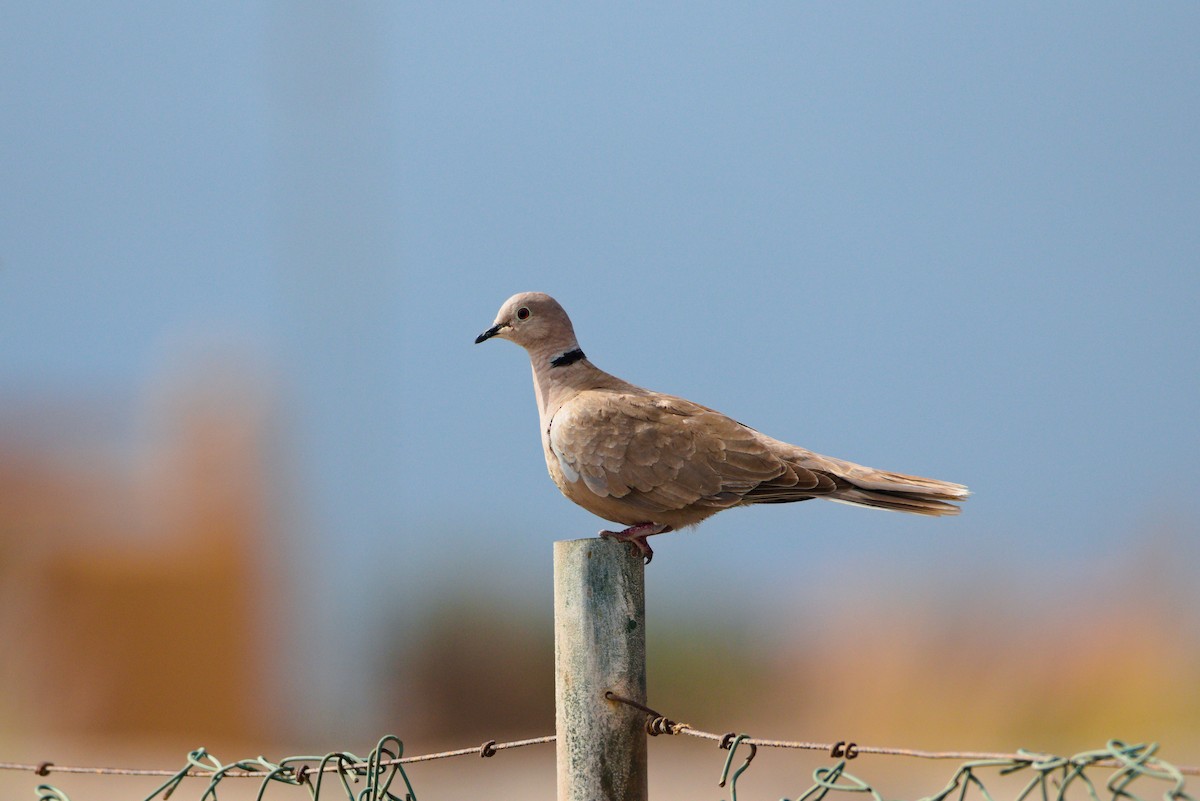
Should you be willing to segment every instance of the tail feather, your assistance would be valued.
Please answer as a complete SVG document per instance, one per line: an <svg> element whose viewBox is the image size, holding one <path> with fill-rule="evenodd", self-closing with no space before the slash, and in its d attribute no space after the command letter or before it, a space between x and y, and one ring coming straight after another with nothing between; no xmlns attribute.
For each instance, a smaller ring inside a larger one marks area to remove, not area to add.
<svg viewBox="0 0 1200 801"><path fill-rule="evenodd" d="M830 481L822 481L818 486L798 487L794 483L765 482L744 494L742 503L783 503L806 500L816 497L852 505L932 516L948 516L960 514L960 509L956 504L965 501L971 493L965 485L919 476L876 469L845 460L824 456L781 441L764 438L770 442L782 459L801 472L827 477Z"/></svg>
<svg viewBox="0 0 1200 801"><path fill-rule="evenodd" d="M922 497L912 493L869 490L855 488L842 491L833 496L827 496L828 500L856 506L875 508L931 516L951 516L960 514L960 508L952 503L933 497Z"/></svg>
<svg viewBox="0 0 1200 801"><path fill-rule="evenodd" d="M970 493L965 485L934 479L855 466L840 477L853 485L830 496L830 500L856 505L933 516L958 515L961 509L953 503L965 501Z"/></svg>
<svg viewBox="0 0 1200 801"><path fill-rule="evenodd" d="M902 492L945 500L963 500L970 494L968 488L964 485L940 480L868 468L851 471L842 476L859 488L889 492Z"/></svg>

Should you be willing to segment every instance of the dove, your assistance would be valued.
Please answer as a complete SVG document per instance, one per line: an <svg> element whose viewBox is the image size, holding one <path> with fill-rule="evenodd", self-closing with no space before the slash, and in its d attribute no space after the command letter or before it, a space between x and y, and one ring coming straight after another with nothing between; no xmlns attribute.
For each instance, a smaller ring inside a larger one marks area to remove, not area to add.
<svg viewBox="0 0 1200 801"><path fill-rule="evenodd" d="M495 338L506 339L524 348L530 357L544 453L549 475L565 497L601 518L627 527L619 531L602 530L600 536L631 543L649 564L654 554L646 538L697 524L720 511L741 506L798 502L818 498L854 505L932 516L956 515L969 492L965 485L873 468L818 454L763 434L719 412L686 399L641 388L599 369L584 355L566 311L547 293L530 292L513 295L501 307L492 326L477 336L476 344Z"/></svg>

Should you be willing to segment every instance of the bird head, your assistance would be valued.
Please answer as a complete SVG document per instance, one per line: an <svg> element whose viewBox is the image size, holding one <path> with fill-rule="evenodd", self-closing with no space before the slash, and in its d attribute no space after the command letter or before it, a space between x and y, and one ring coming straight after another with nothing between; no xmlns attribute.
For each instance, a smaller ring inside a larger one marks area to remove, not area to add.
<svg viewBox="0 0 1200 801"><path fill-rule="evenodd" d="M509 298L501 307L492 326L479 335L475 340L477 344L494 337L509 340L529 351L563 351L578 346L570 319L558 302L548 295L538 292L518 293Z"/></svg>

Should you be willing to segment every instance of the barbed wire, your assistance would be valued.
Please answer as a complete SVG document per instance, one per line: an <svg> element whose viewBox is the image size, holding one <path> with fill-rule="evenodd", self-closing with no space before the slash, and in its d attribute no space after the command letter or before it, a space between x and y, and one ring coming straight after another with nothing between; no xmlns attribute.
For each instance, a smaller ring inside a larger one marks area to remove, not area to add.
<svg viewBox="0 0 1200 801"><path fill-rule="evenodd" d="M828 752L836 764L814 770L812 784L795 801L822 801L831 792L866 793L875 801L885 799L872 785L845 770L849 761L864 753L935 760L964 760L942 790L919 801L964 801L973 788L987 801L994 800L980 772L995 771L999 777L1023 773L1029 776L1013 801L1029 801L1040 795L1041 801L1063 801L1070 787L1082 787L1091 801L1102 801L1095 781L1085 772L1093 767L1115 769L1103 786L1114 801L1145 801L1129 788L1138 778L1164 782L1163 801L1198 801L1186 791L1184 775L1200 775L1200 767L1175 765L1157 757L1158 744L1128 744L1113 739L1103 748L1066 757L1034 752L939 751L863 745L845 741L830 743L753 738L744 733L713 733L670 719L647 706L609 691L604 695L608 700L638 709L646 715L645 729L649 735L684 735L716 742L721 749L728 751L718 786L729 786L732 801L737 801L737 781L749 767L759 747ZM180 769L89 767L36 763L0 762L0 770L25 771L44 777L52 773L161 777L167 779L145 797L145 801L167 801L186 779L208 780L199 801L216 800L218 784L229 778L259 778L257 800L261 801L269 785L278 784L306 787L313 801L319 799L325 779L335 773L348 801L418 801L403 765L470 755L490 757L503 750L555 742L555 735L498 743L492 739L478 746L404 757L401 739L388 734L363 758L349 752L334 752L321 756L292 756L273 762L262 756L223 764L201 747L191 752ZM71 801L61 789L44 783L36 787L38 801ZM740 766L731 772L736 752L744 747L746 756Z"/></svg>
<svg viewBox="0 0 1200 801"><path fill-rule="evenodd" d="M830 752L833 757L847 756L850 760L859 754L902 756L925 759L997 760L1024 760L1055 759L1054 755L1022 750L1014 752L996 752L961 750L936 751L895 747L861 745L852 742L840 741L834 743L778 740L746 737L743 741L746 745ZM720 742L729 740L733 735L702 731L689 724L677 722L640 703L607 690L605 697L610 700L639 709L647 714L646 732L652 736L660 734L682 734ZM1200 766L1175 766L1183 774L1200 775ZM1122 763L1114 757L1110 762L1098 766L1102 767L1118 767Z"/></svg>
<svg viewBox="0 0 1200 801"><path fill-rule="evenodd" d="M978 771L992 769L1002 777L1026 771L1033 774L1015 796L1013 801L1025 801L1039 791L1042 801L1062 801L1071 786L1082 786L1092 801L1101 801L1095 783L1085 772L1088 768L1115 768L1104 786L1114 800L1143 801L1128 788L1135 780L1146 778L1167 783L1162 796L1165 801L1197 801L1186 791L1184 775L1200 775L1200 766L1178 766L1156 757L1158 743L1130 744L1111 739L1105 747L1065 757L1021 750L1011 753L968 751L938 751L861 745L845 741L825 743L760 739L733 732L721 734L699 730L687 723L674 721L643 704L608 691L605 698L638 709L647 715L645 727L650 736L682 734L717 741L719 747L728 751L718 786L730 785L731 801L737 801L737 780L748 768L760 747L823 751L840 760L832 766L815 769L812 784L796 801L820 801L833 791L870 794L875 801L885 800L870 784L845 770L848 761L863 753L931 759L965 759L942 790L918 801L944 801L958 790L957 801L964 801L970 789L975 789L988 801L994 800ZM741 766L730 775L735 752L744 744L749 750Z"/></svg>
<svg viewBox="0 0 1200 801"><path fill-rule="evenodd" d="M227 778L257 778L261 780L257 797L260 801L272 783L307 787L314 801L319 798L323 781L328 774L336 773L348 801L417 801L415 792L403 768L407 764L471 755L488 758L503 750L554 742L557 738L552 735L500 743L490 740L478 746L405 757L401 740L394 735L387 735L363 758L349 752L332 752L323 756L292 756L273 762L261 756L224 765L202 747L190 752L183 767L177 770L56 765L52 762L30 763L0 762L0 770L30 771L39 776L47 776L51 773L159 777L167 777L165 781L145 797L145 801L167 801L185 779L208 779L207 785L199 800L217 799L217 786ZM39 784L36 789L38 801L71 801L65 792L49 784ZM390 789L398 778L406 788L403 796L395 795ZM351 785L365 779L365 787L357 792Z"/></svg>
<svg viewBox="0 0 1200 801"><path fill-rule="evenodd" d="M46 776L51 772L79 774L165 777L177 775L178 770L74 766L60 765L48 761L39 763L0 762L0 770L31 771L40 776ZM407 764L470 755L489 757L502 750L555 742L556 736L549 735L540 737L501 743L491 740L477 746L427 754L389 759L384 762L385 766L393 764ZM251 760L244 760L226 768L228 777L247 778L259 778L268 776L275 768L261 756ZM281 760L281 764L307 761L319 762L338 753L352 757L348 752L336 752L325 756L303 756L291 757ZM210 770L209 766L195 766L195 771L184 778L193 778L207 775ZM189 760L196 754L198 759L207 757L207 749L201 748L189 753ZM399 742L393 734L383 739ZM322 770L329 771L338 770L333 766L327 766ZM366 760L359 760L365 768ZM255 769L252 764L263 766Z"/></svg>

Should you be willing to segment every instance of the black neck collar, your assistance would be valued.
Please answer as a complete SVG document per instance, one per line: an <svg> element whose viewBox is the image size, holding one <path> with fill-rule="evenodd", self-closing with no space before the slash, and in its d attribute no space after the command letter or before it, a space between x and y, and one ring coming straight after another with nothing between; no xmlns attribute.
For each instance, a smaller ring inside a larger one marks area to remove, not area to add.
<svg viewBox="0 0 1200 801"><path fill-rule="evenodd" d="M551 359L550 363L552 367L562 367L572 364L585 358L585 353L577 347L572 350L563 353Z"/></svg>

